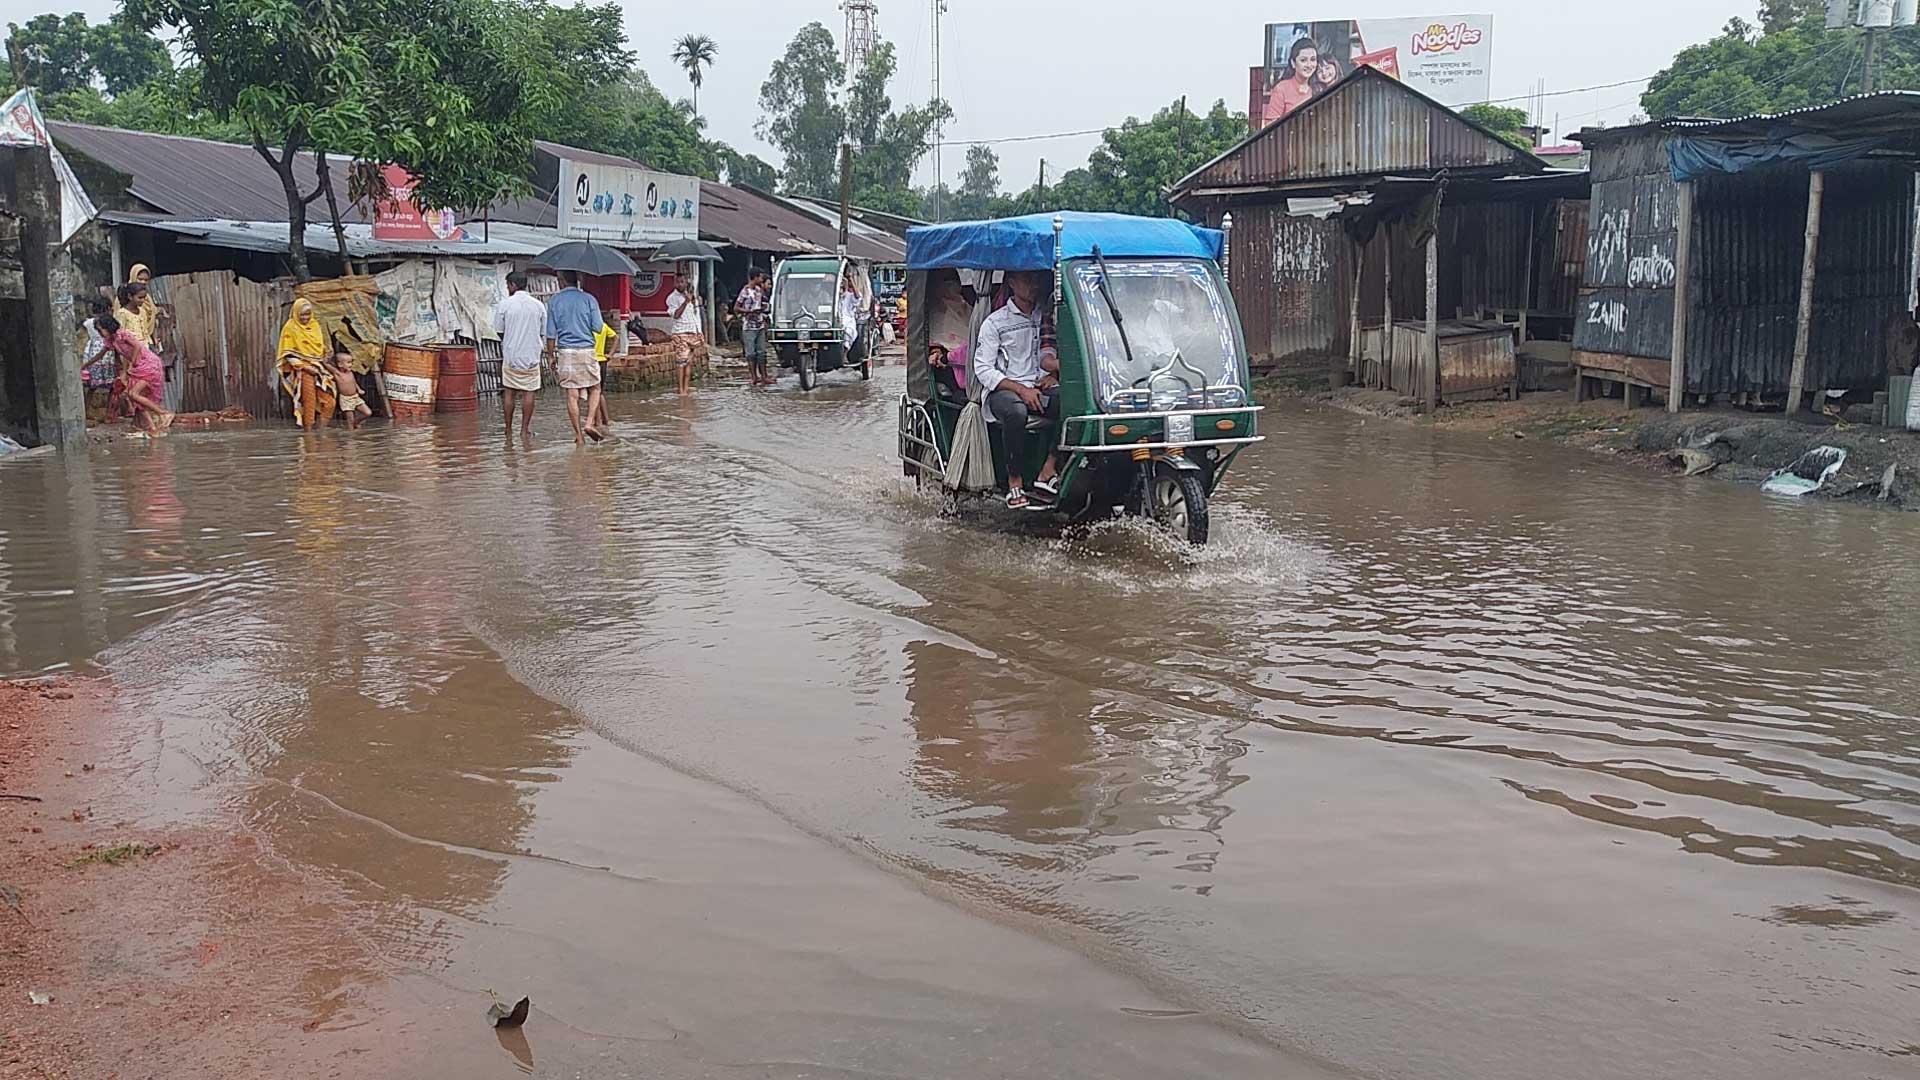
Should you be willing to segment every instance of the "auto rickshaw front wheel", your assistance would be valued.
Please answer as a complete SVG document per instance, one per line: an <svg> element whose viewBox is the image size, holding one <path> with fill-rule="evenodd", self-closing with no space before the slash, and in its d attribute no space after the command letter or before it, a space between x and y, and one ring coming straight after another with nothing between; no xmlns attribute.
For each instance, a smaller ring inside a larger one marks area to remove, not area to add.
<svg viewBox="0 0 1920 1080"><path fill-rule="evenodd" d="M802 349L796 363L798 373L800 389L804 391L811 391L817 383L817 353L811 349Z"/></svg>
<svg viewBox="0 0 1920 1080"><path fill-rule="evenodd" d="M1154 468L1150 504L1155 521L1189 543L1197 546L1207 544L1210 524L1208 498L1202 476L1196 472L1161 463Z"/></svg>

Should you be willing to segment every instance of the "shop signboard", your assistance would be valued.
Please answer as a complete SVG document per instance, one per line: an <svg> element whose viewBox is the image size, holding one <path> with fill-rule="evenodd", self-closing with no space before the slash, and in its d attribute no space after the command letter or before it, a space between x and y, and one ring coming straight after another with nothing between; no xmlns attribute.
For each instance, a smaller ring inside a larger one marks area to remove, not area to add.
<svg viewBox="0 0 1920 1080"><path fill-rule="evenodd" d="M452 210L423 210L414 199L414 181L410 173L401 166L389 164L381 169L388 191L388 198L376 204L373 226L373 239L387 241L457 241L465 238L464 232Z"/></svg>
<svg viewBox="0 0 1920 1080"><path fill-rule="evenodd" d="M696 178L642 169L564 160L560 162L559 223L562 236L635 245L659 245L675 239L699 237L700 181Z"/></svg>
<svg viewBox="0 0 1920 1080"><path fill-rule="evenodd" d="M1260 106L1249 115L1255 129L1278 120L1325 91L1357 66L1370 66L1449 106L1458 107L1487 100L1491 95L1492 15L1442 15L1408 18L1288 22L1267 24L1265 38L1264 88L1254 95Z"/></svg>

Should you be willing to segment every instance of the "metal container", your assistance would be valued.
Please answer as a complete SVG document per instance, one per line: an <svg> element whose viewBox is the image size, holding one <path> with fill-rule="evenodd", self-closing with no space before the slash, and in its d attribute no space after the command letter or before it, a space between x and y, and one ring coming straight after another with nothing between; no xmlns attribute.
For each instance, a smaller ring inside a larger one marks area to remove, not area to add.
<svg viewBox="0 0 1920 1080"><path fill-rule="evenodd" d="M477 356L474 346L451 346L438 349L437 380L433 395L433 409L437 413L475 412L478 408L477 385Z"/></svg>

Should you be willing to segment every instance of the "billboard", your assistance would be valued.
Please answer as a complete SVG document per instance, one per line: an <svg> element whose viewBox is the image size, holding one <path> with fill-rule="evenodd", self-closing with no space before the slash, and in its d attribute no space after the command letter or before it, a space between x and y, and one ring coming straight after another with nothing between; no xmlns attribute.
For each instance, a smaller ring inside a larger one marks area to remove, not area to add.
<svg viewBox="0 0 1920 1080"><path fill-rule="evenodd" d="M700 182L697 178L612 165L592 164L563 159L560 164L559 225L562 235L572 238L599 240L636 246L657 245L680 238L697 238Z"/></svg>
<svg viewBox="0 0 1920 1080"><path fill-rule="evenodd" d="M1265 27L1265 93L1259 111L1249 116L1260 126L1277 121L1321 93L1358 66L1371 66L1454 108L1488 99L1491 95L1492 15L1454 15L1407 18L1273 23Z"/></svg>
<svg viewBox="0 0 1920 1080"><path fill-rule="evenodd" d="M466 238L455 214L448 210L422 210L413 199L414 181L410 173L401 166L387 164L381 170L390 197L376 204L372 233L375 240L426 241L457 241Z"/></svg>

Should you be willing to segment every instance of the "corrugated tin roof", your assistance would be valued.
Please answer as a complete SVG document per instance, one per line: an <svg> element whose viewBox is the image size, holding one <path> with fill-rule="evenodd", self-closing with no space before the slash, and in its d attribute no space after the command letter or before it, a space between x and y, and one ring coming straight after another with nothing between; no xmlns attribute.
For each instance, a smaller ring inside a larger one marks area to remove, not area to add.
<svg viewBox="0 0 1920 1080"><path fill-rule="evenodd" d="M849 235L869 241L888 250L893 256L892 261L904 261L906 256L906 244L904 236L869 223L864 218L863 212L857 209L849 209ZM834 230L837 238L839 207L826 201L802 197L787 197L780 200Z"/></svg>
<svg viewBox="0 0 1920 1080"><path fill-rule="evenodd" d="M370 223L347 223L347 250L352 258L453 256L458 257L532 257L562 240L557 230L495 221L483 227L478 222L471 226L472 239L460 241L397 241L373 239ZM152 215L106 212L99 217L109 224L150 228L175 235L185 242L219 248L286 254L288 250L288 227L284 220L245 221L226 219L188 220ZM337 249L330 224L308 224L304 239L310 251L332 253Z"/></svg>
<svg viewBox="0 0 1920 1080"><path fill-rule="evenodd" d="M1393 173L1414 174L1477 169L1531 173L1544 171L1548 165L1424 94L1371 67L1356 68L1326 92L1244 140L1183 178L1173 189L1175 199L1202 192L1279 186L1302 187L1326 181Z"/></svg>
<svg viewBox="0 0 1920 1080"><path fill-rule="evenodd" d="M1889 135L1914 146L1920 127L1920 91L1894 90L1852 96L1827 105L1805 107L1774 113L1758 113L1730 118L1674 117L1626 127L1584 129L1570 137L1587 147L1662 131L1682 131L1690 135L1708 135L1721 138L1761 137L1770 134L1770 129L1785 122L1798 131L1858 137Z"/></svg>
<svg viewBox="0 0 1920 1080"><path fill-rule="evenodd" d="M278 176L250 146L200 139L52 121L48 125L63 151L75 151L133 178L128 193L192 230L211 222L243 223L254 228L222 237L239 241L257 235L261 224L286 222L286 199ZM822 222L772 196L702 180L701 234L704 238L761 252L788 253L833 252L837 244L837 227ZM546 194L499 201L484 216L493 224L555 229L557 221L551 178L546 179ZM632 159L536 140L535 185L541 186L543 174L556 177L560 158L631 168L647 167ZM879 262L898 262L903 258L904 242L861 232L850 239L850 255ZM304 182L313 175L313 157L302 153L297 169ZM318 251L333 248L332 233L321 225L311 225L322 230ZM354 220L362 217L343 202L343 214ZM345 173L338 173L339 191L344 200ZM279 247L255 249L285 251L284 234ZM356 257L381 251L353 251Z"/></svg>
<svg viewBox="0 0 1920 1080"><path fill-rule="evenodd" d="M156 134L50 120L48 127L63 152L77 153L132 177L128 192L142 202L177 218L286 221L286 198L279 177L251 146L182 136ZM315 175L313 155L302 153L295 174L308 184ZM337 191L345 202L345 172L336 172ZM343 205L348 216L359 216Z"/></svg>

